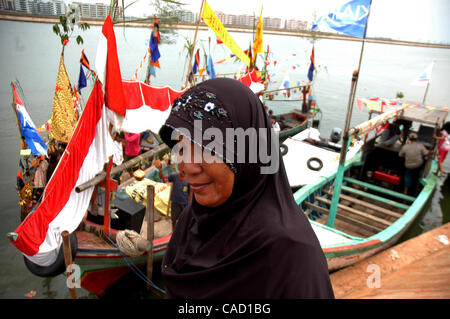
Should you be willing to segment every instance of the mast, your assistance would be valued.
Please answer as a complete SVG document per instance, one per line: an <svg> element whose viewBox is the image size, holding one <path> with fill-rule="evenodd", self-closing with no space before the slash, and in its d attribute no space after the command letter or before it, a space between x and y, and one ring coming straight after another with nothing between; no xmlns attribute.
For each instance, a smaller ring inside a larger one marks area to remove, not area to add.
<svg viewBox="0 0 450 319"><path fill-rule="evenodd" d="M371 0L369 6L365 29L361 49L359 62L358 69L353 72L352 81L347 109L342 146L340 155L339 160L339 164L338 169L336 175L335 182L329 216L327 222L327 226L333 228L335 220L340 196L344 172L344 167L346 158L346 154L351 141L349 134L349 130L351 122L352 112L356 93L360 70L362 62L363 53L366 40L367 27L369 20L372 1Z"/></svg>
<svg viewBox="0 0 450 319"><path fill-rule="evenodd" d="M194 35L194 37L191 55L190 55L188 67L187 72L186 79L184 87L187 87L189 79L189 75L191 70L192 64L192 60L194 53L195 49L196 39L199 27L200 21L202 16L203 8L205 0L202 0L198 18Z"/></svg>

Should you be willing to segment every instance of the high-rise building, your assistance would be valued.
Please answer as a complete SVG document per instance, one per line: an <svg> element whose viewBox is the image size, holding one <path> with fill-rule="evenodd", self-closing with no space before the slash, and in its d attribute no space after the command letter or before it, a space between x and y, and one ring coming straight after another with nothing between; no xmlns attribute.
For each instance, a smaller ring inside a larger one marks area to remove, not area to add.
<svg viewBox="0 0 450 319"><path fill-rule="evenodd" d="M0 0L0 10L12 11L16 11L15 10L14 0Z"/></svg>

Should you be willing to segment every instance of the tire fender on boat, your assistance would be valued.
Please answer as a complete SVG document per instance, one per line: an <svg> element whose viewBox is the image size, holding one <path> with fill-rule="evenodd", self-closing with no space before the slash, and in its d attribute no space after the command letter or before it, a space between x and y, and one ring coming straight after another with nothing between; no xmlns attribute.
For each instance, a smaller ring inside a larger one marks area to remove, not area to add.
<svg viewBox="0 0 450 319"><path fill-rule="evenodd" d="M307 167L312 170L316 171L320 171L322 169L323 165L323 164L322 160L316 157L311 157L307 162ZM315 162L319 165L318 166L312 165L310 165L314 162Z"/></svg>
<svg viewBox="0 0 450 319"><path fill-rule="evenodd" d="M24 256L24 261L26 266L30 272L37 276L42 277L53 277L58 275L62 273L66 270L63 248L61 246L57 257L55 261L52 265L46 266L41 266L34 263ZM70 234L69 240L70 238L70 243L72 256L72 260L75 258L78 246L77 243L77 238L75 232Z"/></svg>
<svg viewBox="0 0 450 319"><path fill-rule="evenodd" d="M280 152L282 156L286 155L288 152L288 146L284 144L281 144L280 147Z"/></svg>

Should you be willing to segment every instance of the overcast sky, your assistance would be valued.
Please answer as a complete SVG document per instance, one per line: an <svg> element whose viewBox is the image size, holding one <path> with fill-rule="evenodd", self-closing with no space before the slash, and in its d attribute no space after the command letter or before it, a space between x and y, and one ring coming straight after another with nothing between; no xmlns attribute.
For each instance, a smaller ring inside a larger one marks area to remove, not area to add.
<svg viewBox="0 0 450 319"><path fill-rule="evenodd" d="M414 41L427 42L450 43L450 0L372 0L372 4L367 33L369 37L375 36ZM220 11L230 14L254 14L258 16L263 5L263 16L278 17L285 19L295 19L313 22L314 11L317 17L328 14L335 8L349 0L217 0L207 0L211 8L215 11ZM151 0L139 0L127 9L128 15L141 16L152 15ZM187 4L183 8L195 12L199 12L202 0L177 0ZM110 0L77 0L81 2L94 3L100 2L109 4ZM130 3L135 0L125 0L125 6ZM64 0L69 4L72 0Z"/></svg>

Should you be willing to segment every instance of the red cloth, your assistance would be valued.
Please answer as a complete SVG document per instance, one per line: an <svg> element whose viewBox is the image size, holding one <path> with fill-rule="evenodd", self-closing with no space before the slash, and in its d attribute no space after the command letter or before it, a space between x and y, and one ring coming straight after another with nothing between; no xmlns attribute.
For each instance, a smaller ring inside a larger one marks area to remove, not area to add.
<svg viewBox="0 0 450 319"><path fill-rule="evenodd" d="M126 143L125 154L129 156L135 156L139 155L141 150L140 145L140 134L138 133L126 133L125 136Z"/></svg>

